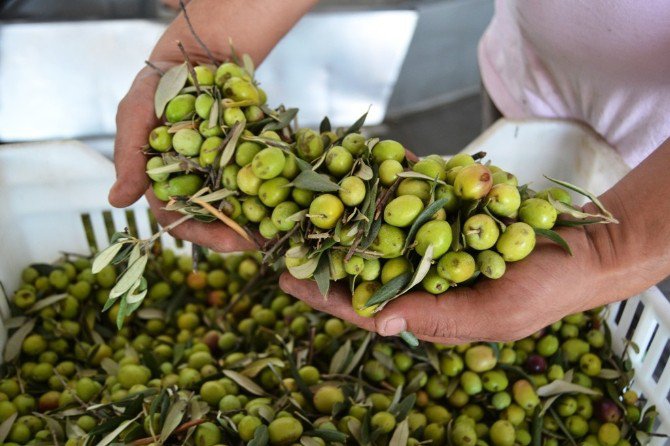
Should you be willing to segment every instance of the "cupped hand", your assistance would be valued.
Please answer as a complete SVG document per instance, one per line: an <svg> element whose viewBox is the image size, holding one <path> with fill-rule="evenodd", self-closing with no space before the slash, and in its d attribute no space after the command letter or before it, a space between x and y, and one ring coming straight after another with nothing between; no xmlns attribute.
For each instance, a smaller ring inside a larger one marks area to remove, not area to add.
<svg viewBox="0 0 670 446"><path fill-rule="evenodd" d="M351 322L363 328L388 337L408 330L422 340L446 344L453 344L478 341L508 341L523 338L569 314L607 303L607 271L594 247L592 231L582 228L557 230L570 245L574 254L570 256L557 245L539 238L535 251L527 258L517 263L508 263L505 275L497 280L484 279L469 287L455 287L438 296L423 292L411 292L392 301L372 318L361 317L352 309L350 292L345 283L333 283L327 300L322 297L314 280L296 280L288 272L283 274L280 284L284 291L297 297L315 308Z"/></svg>

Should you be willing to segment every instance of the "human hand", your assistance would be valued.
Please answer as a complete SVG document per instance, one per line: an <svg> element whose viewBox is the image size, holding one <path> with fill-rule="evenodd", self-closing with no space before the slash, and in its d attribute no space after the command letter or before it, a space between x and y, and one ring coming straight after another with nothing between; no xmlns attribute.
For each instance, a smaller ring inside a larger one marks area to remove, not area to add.
<svg viewBox="0 0 670 446"><path fill-rule="evenodd" d="M509 263L505 275L497 280L481 280L471 287L457 287L437 296L424 292L411 292L392 301L373 318L360 317L352 308L350 291L344 283L333 283L327 301L322 297L315 282L308 280L297 280L288 273L282 275L280 285L284 291L297 297L317 309L329 313L384 336L396 335L403 331L409 331L422 340L446 344L453 344L477 341L506 341L520 339L558 320L566 315L607 303L613 294L608 294L608 273L594 247L594 238L602 243L600 232L584 228L558 229L561 235L571 246L574 256L570 256L558 246L546 240L538 240L535 251L523 262Z"/></svg>
<svg viewBox="0 0 670 446"><path fill-rule="evenodd" d="M180 41L194 64L225 60L230 54L230 41L234 41L237 52L247 54L257 63L261 62L276 43L317 0L301 0L292 2L290 6L271 0L198 0L190 2L187 11L191 21L202 41L207 42L208 48L204 49L195 38L182 13L172 23L158 42L149 59L153 66L164 71L172 66L184 62L184 57L175 42ZM147 142L149 134L160 122L154 111L154 95L160 76L156 68L146 67L139 72L130 89L119 105L116 118L117 128L114 155L117 179L109 194L109 202L116 207L127 207L145 195L158 222L164 227L180 218L180 214L163 210L163 203L157 199L149 187L150 183L145 172L146 158L141 149ZM218 251L237 251L257 248L256 244L246 240L221 222L203 223L190 220L179 225L169 232L175 236ZM215 21L218 26L207 26Z"/></svg>

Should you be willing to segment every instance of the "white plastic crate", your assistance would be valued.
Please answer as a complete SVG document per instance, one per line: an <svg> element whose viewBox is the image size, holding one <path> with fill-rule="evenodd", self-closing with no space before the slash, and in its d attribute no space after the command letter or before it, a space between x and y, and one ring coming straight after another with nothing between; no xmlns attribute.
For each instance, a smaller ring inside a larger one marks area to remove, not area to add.
<svg viewBox="0 0 670 446"><path fill-rule="evenodd" d="M81 216L91 220L95 243L100 248L107 246L109 235L104 222L110 219L115 228L136 227L140 237L146 237L154 232L144 200L132 207L130 215L124 210L110 209L106 197L115 176L111 162L83 144L73 141L0 146L0 196L3 200L0 215L0 280L10 294L16 287L21 269L30 263L54 260L63 252L89 253L89 245ZM610 147L587 128L570 122L549 120L517 121L500 120L463 150L469 153L485 151L497 166L519 173L520 182L530 182L538 189L549 184L543 174L579 184L597 194L602 193L624 176L629 169ZM636 370L635 388L657 407L661 416L657 432L670 433L670 404L668 400L670 373L665 367L667 360L663 355L670 347L670 304L656 287L625 302L610 305L608 320L611 329L615 352L622 354L626 337L640 346L640 353L628 352ZM179 243L165 234L161 240L165 247L178 248ZM0 348L6 343L6 331L0 320ZM0 312L5 317L8 311L7 302L0 299ZM662 438L653 438L652 444L665 444Z"/></svg>

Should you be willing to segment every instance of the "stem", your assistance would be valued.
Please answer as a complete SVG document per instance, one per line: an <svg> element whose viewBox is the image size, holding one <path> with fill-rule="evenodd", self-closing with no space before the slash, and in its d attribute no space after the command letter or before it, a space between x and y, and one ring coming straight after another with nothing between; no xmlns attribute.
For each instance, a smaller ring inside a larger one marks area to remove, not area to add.
<svg viewBox="0 0 670 446"><path fill-rule="evenodd" d="M162 76L166 73L150 61L149 60L145 60L145 64L155 70Z"/></svg>
<svg viewBox="0 0 670 446"><path fill-rule="evenodd" d="M161 235L173 229L179 225L194 217L195 216L188 214L190 215L185 215L177 220L168 225L163 227L155 234L149 239L145 242L149 245L153 244Z"/></svg>
<svg viewBox="0 0 670 446"><path fill-rule="evenodd" d="M177 41L178 47L185 59L187 66L187 68L193 80L193 83L196 89L196 91L199 95L201 92L201 90L193 64L192 64L187 52L186 52L181 41Z"/></svg>
<svg viewBox="0 0 670 446"><path fill-rule="evenodd" d="M254 242L253 241L248 234L240 225L230 218L208 203L202 200L192 198L191 201L199 205L216 217L225 224L232 229L239 235L246 240L250 242Z"/></svg>
<svg viewBox="0 0 670 446"><path fill-rule="evenodd" d="M197 42L205 52L210 60L214 65L218 65L217 61L214 57L209 49L201 39L197 33L196 33L194 28L191 22L188 14L183 0L179 0L180 6L188 27L191 33Z"/></svg>

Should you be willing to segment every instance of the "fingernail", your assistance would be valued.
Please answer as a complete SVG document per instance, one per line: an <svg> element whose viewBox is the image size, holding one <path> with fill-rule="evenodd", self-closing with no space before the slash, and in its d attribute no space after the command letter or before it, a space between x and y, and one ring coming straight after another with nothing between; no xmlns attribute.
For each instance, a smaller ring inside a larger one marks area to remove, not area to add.
<svg viewBox="0 0 670 446"><path fill-rule="evenodd" d="M401 332L406 330L407 324L404 318L392 318L385 323L382 328L380 334L384 336L391 336L399 334Z"/></svg>

